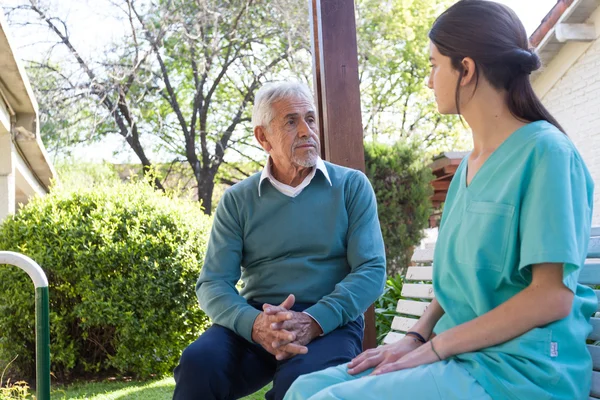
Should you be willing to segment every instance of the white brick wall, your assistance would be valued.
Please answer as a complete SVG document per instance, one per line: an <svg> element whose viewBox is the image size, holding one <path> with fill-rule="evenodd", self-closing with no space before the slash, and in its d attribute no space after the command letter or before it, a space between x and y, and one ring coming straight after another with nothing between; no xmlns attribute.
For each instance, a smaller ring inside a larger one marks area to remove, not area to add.
<svg viewBox="0 0 600 400"><path fill-rule="evenodd" d="M600 40L598 38L541 100L563 127L578 149L589 169L595 184L593 226L600 226Z"/></svg>

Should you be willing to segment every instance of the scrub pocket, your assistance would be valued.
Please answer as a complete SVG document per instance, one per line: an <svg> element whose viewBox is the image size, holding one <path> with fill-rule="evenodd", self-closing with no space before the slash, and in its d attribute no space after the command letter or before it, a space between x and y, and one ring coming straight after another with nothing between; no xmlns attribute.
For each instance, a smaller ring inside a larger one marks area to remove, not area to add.
<svg viewBox="0 0 600 400"><path fill-rule="evenodd" d="M506 262L506 254L511 225L515 211L515 206L491 202L474 202L469 203L463 216L456 240L456 257L458 262L473 268L488 269L501 272Z"/></svg>
<svg viewBox="0 0 600 400"><path fill-rule="evenodd" d="M489 351L495 351L521 357L525 357L530 359L551 358L551 350L552 330L548 328L535 328L517 337L506 342L487 349Z"/></svg>
<svg viewBox="0 0 600 400"><path fill-rule="evenodd" d="M561 381L560 367L553 362L553 332L551 328L546 327L544 328L535 328L507 342L485 349L486 352L495 352L505 354L514 357L515 365L523 366L524 369L523 374L529 376L532 381L543 387L546 392L551 393L553 388ZM549 369L549 365L554 366Z"/></svg>

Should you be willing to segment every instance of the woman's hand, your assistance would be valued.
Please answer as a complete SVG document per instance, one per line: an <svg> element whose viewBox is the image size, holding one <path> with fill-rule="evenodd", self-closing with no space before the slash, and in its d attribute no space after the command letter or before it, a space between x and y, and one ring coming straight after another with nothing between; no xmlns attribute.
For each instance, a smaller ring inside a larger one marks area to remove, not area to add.
<svg viewBox="0 0 600 400"><path fill-rule="evenodd" d="M395 343L386 345L373 349L366 350L351 361L348 365L348 374L355 375L361 373L368 369L394 363L409 353L422 346L422 343L410 336L405 336L402 339Z"/></svg>
<svg viewBox="0 0 600 400"><path fill-rule="evenodd" d="M378 375L400 370L405 369L414 368L423 365L441 361L440 357L433 349L433 342L432 340L422 345L399 359L393 360L385 360L378 365L370 375Z"/></svg>

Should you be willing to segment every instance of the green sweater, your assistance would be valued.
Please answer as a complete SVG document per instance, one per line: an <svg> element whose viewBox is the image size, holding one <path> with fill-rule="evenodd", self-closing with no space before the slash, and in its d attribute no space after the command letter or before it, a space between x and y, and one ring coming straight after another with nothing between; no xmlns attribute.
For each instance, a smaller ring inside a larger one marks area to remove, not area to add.
<svg viewBox="0 0 600 400"><path fill-rule="evenodd" d="M250 341L253 324L260 311L249 305L247 300L279 305L289 294L295 294L296 302L315 304L304 310L319 323L325 334L358 318L382 293L385 279L385 254L373 189L364 173L325 162L331 185L319 169L308 186L295 198L286 196L273 187L267 179L262 182L260 197L258 190L260 172L233 186L225 192L217 208L204 264L196 289L200 305L213 322L228 328ZM235 286L241 276L244 287L239 294Z"/></svg>

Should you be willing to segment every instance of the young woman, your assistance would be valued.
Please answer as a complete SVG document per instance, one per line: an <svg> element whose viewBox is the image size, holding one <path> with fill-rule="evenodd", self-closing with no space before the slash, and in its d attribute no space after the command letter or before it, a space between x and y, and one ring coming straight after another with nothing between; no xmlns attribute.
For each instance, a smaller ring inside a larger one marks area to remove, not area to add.
<svg viewBox="0 0 600 400"><path fill-rule="evenodd" d="M439 16L429 33L432 69L428 87L433 89L440 114L461 114L472 130L474 149L462 162L449 188L434 257L433 282L436 298L409 334L398 342L364 352L348 364L300 377L287 392L286 400L357 399L588 399L591 382L591 359L584 341L590 331L589 319L598 303L592 290L577 284L578 275L585 260L590 231L593 183L581 157L563 130L534 94L529 77L540 65L539 57L529 48L525 29L514 12L504 5L482 0L461 0Z"/></svg>

